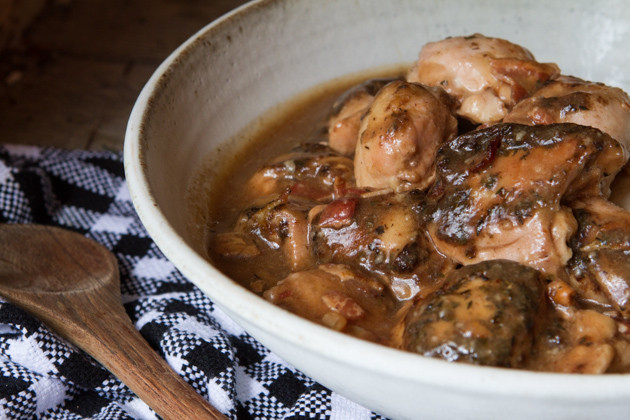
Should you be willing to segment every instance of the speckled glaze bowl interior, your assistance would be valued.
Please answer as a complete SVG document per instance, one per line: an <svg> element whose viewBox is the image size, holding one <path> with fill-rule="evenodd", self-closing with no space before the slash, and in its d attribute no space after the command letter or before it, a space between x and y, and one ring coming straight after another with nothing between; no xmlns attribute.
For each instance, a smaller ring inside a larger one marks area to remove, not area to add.
<svg viewBox="0 0 630 420"><path fill-rule="evenodd" d="M251 2L203 28L169 56L146 84L131 114L125 141L125 169L132 199L147 230L168 258L193 282L216 302L227 314L270 349L324 385L388 417L413 419L448 418L568 418L627 418L630 407L630 375L572 375L540 373L448 363L365 342L321 327L277 308L228 279L209 263L193 233L187 228L191 210L186 197L197 171L210 161L217 166L234 148L231 140L270 109L319 84L335 78L372 68L413 62L423 44L450 36L476 33L505 38L529 48L540 62L555 61L565 73L614 85L630 92L630 6L623 0L605 2L533 0L529 1L389 0L318 1L306 0L264 0Z"/></svg>

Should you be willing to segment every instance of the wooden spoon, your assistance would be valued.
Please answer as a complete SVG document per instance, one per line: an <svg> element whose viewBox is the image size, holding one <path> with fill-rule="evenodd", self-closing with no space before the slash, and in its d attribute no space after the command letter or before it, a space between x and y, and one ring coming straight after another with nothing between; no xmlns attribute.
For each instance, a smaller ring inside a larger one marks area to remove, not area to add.
<svg viewBox="0 0 630 420"><path fill-rule="evenodd" d="M118 268L115 257L103 246L77 233L57 228L35 225L0 225L0 294L40 319L51 329L89 354L115 375L164 419L226 419L223 415L211 405L175 372L168 365L148 344L132 324L121 303Z"/></svg>

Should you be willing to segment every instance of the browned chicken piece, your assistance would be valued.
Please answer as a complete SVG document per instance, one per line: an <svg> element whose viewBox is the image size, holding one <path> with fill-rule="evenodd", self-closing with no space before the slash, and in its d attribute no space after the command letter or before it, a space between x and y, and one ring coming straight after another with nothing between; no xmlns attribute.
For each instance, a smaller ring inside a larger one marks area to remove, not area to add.
<svg viewBox="0 0 630 420"><path fill-rule="evenodd" d="M536 125L568 122L597 128L606 133L624 145L630 151L630 98L623 90L600 83L589 82L572 76L560 76L533 93L531 97L522 100L504 117L504 122L510 122L531 125Z"/></svg>
<svg viewBox="0 0 630 420"><path fill-rule="evenodd" d="M207 240L207 251L210 258L232 277L248 279L249 287L259 293L276 284L280 276L292 271L305 269L314 264L309 242L310 227L309 214L313 207L346 195L359 192L354 186L353 161L332 151L328 146L318 143L306 143L300 145L288 154L280 156L273 162L262 167L247 182L242 201L248 204L231 227L209 232ZM272 269L268 263L271 259L279 261Z"/></svg>
<svg viewBox="0 0 630 420"><path fill-rule="evenodd" d="M579 225L577 233L570 243L574 251L574 255L569 264L572 284L578 294L578 298L587 303L595 304L605 311L610 308L617 317L630 319L630 213L608 201L598 197L584 199L571 203Z"/></svg>
<svg viewBox="0 0 630 420"><path fill-rule="evenodd" d="M477 34L470 36L451 37L441 41L428 43L421 49L418 60L407 75L407 81L433 86L440 86L457 99L459 103L456 113L476 123L492 123L500 121L515 104L535 91L545 82L559 75L559 68L554 64L537 62L531 52L520 46L499 38L492 38Z"/></svg>
<svg viewBox="0 0 630 420"><path fill-rule="evenodd" d="M421 214L425 203L425 193L415 190L405 193L380 195L369 197L356 197L337 200L322 208L312 219L312 249L320 261L340 263L365 269L379 278L390 287L398 299L407 300L417 296L425 296L438 288L442 282L445 275L455 264L437 252L427 237L423 227Z"/></svg>
<svg viewBox="0 0 630 420"><path fill-rule="evenodd" d="M250 200L256 200L260 198L263 202L268 201L283 193L289 193L312 200L325 202L333 199L335 191L354 184L354 168L352 159L340 155L325 145L317 143L306 143L299 146L290 153L280 156L271 163L262 167L250 178L246 186L246 191Z"/></svg>
<svg viewBox="0 0 630 420"><path fill-rule="evenodd" d="M456 135L457 123L448 106L442 99L441 89L432 89L401 81L395 81L382 88L376 96L361 124L354 158L356 183L358 187L381 188L390 188L396 191L426 188L434 180L435 166L435 158L438 148Z"/></svg>
<svg viewBox="0 0 630 420"><path fill-rule="evenodd" d="M214 246L215 253L227 257L233 256L226 249L222 240L224 235L236 235L249 245L244 251L240 251L240 256L252 257L269 255L264 251L272 250L281 252L289 270L295 271L305 269L313 264L309 242L310 227L308 221L308 213L312 204L293 200L285 196L272 201L261 207L251 207L242 212L234 228L234 232L218 234ZM252 245L257 248L258 252L252 251Z"/></svg>
<svg viewBox="0 0 630 420"><path fill-rule="evenodd" d="M628 362L623 360L625 350L623 344L627 342L623 337L619 337L617 323L611 318L595 310L572 307L559 311L555 311L547 321L547 326L544 331L540 333L527 368L535 370L568 373L576 373L599 374L626 368Z"/></svg>
<svg viewBox="0 0 630 420"><path fill-rule="evenodd" d="M394 79L389 78L377 78L368 80L350 89L340 96L333 105L331 114L328 120L328 135L330 148L339 153L346 156L350 156L354 154L358 137L359 130L362 118L364 116L378 91L385 85Z"/></svg>
<svg viewBox="0 0 630 420"><path fill-rule="evenodd" d="M551 275L563 275L565 264L573 254L567 243L577 227L573 214L563 203L581 197L608 195L610 182L625 162L625 153L622 146L608 135L596 129L570 124L558 124L543 126L528 126L513 124L499 124L460 136L444 146L438 156L436 182L429 194L435 199L435 206L428 211L428 231L437 249L443 254L463 264L470 264L493 259L508 259L529 265Z"/></svg>
<svg viewBox="0 0 630 420"><path fill-rule="evenodd" d="M293 313L328 327L368 340L391 345L393 340L398 341L393 335L394 326L400 323L403 311L386 287L376 280L343 265L331 264L324 264L315 268L290 274L275 286L264 293L264 297L273 303Z"/></svg>
<svg viewBox="0 0 630 420"><path fill-rule="evenodd" d="M427 356L440 358L453 362L466 362L482 365L508 367L524 367L532 347L536 333L544 323L547 311L541 272L509 260L494 260L467 266L452 272L448 277L441 291L434 293L411 309L407 316L403 338L403 349Z"/></svg>

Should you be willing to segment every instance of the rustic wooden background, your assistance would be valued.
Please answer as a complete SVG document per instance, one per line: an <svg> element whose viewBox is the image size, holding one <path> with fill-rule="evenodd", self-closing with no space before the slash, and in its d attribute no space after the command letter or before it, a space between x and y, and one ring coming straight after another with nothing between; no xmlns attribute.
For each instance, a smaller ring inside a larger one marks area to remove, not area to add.
<svg viewBox="0 0 630 420"><path fill-rule="evenodd" d="M0 142L98 150L122 150L126 123L133 104L142 87L162 60L181 43L203 26L245 2L237 0L53 0L0 0ZM19 11L18 5L31 1L30 10ZM9 39L6 35L7 26L13 24L14 30Z"/></svg>

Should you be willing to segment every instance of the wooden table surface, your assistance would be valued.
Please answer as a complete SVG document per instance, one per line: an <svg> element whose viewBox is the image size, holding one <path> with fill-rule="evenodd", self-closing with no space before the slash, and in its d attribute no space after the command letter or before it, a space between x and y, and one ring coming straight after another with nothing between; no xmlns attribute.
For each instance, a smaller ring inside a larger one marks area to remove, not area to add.
<svg viewBox="0 0 630 420"><path fill-rule="evenodd" d="M0 142L98 150L121 150L127 121L134 102L142 87L162 60L180 44L205 25L244 2L237 0L71 0L50 2L25 33L19 47L0 53Z"/></svg>

